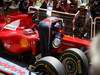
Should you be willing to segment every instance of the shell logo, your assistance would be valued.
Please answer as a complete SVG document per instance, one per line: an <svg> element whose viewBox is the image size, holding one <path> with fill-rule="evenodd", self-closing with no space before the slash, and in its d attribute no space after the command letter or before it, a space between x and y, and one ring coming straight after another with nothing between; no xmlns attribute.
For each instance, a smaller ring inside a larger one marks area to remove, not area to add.
<svg viewBox="0 0 100 75"><path fill-rule="evenodd" d="M28 47L29 44L27 39L26 38L22 38L20 41L20 46L24 48Z"/></svg>

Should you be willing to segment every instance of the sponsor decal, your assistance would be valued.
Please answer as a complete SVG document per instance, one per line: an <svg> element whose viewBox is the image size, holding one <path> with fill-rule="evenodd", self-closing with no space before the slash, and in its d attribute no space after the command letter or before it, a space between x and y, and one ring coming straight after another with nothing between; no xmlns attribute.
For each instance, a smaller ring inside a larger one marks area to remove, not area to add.
<svg viewBox="0 0 100 75"><path fill-rule="evenodd" d="M4 26L4 29L15 30L19 27L20 23L20 20L15 20L17 21L14 21Z"/></svg>

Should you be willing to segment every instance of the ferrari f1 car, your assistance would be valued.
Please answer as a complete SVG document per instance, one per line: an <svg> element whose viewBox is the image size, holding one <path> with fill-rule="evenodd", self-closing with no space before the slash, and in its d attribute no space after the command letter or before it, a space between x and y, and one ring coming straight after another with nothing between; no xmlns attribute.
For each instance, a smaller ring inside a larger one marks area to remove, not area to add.
<svg viewBox="0 0 100 75"><path fill-rule="evenodd" d="M5 49L7 52L12 54L19 55L26 53L31 51L33 57L34 55L34 58L37 54L41 53L43 57L46 56L50 55L58 57L65 66L67 74L76 74L83 75L84 73L87 74L87 70L84 68L88 68L88 61L86 57L82 51L82 50L78 50L83 48L83 51L84 51L89 48L88 47L90 43L90 41L85 40L69 36L64 34L63 32L63 28L64 24L62 19L61 18L53 17L49 17L41 21L40 21L38 25L37 24L32 22L32 17L28 15L24 14L15 14L7 16L6 21L0 23L1 29L0 33L0 37L1 43ZM67 48L78 48L80 49L70 49ZM71 53L69 53L67 55L67 51ZM70 57L70 55L73 55L73 57ZM4 49L0 49L0 50L4 50ZM69 50L65 50L67 49L68 49Z"/></svg>
<svg viewBox="0 0 100 75"><path fill-rule="evenodd" d="M88 48L90 44L90 41L88 40L82 39L75 37L74 37L67 35L63 32L64 28L64 24L62 19L61 18L53 17L49 17L44 19L38 23L32 22L32 16L26 14L16 13L18 14L13 14L9 15L3 19L2 15L1 17L0 24L0 39L2 47L4 48L5 49L0 49L1 50L4 50L9 53L20 56L18 55L29 54L27 53L31 51L32 57L34 57L38 54L41 53L43 57L51 55L56 57L64 64L66 71L66 75L87 75L88 73L88 69L87 71L88 65L88 60L86 56L88 51ZM39 68L45 66L40 64L42 63L39 62L39 66L38 71L39 69ZM51 61L46 59L47 63L49 61ZM44 63L44 60L43 61Z"/></svg>
<svg viewBox="0 0 100 75"><path fill-rule="evenodd" d="M34 57L38 54L41 53L43 57L51 55L57 57L64 65L66 70L66 74L71 75L69 74L78 75L76 74L81 75L87 74L87 72L86 68L88 68L88 62L87 58L84 54L89 47L90 41L82 39L81 39L74 37L74 38L63 33L64 24L62 18L54 17L49 17L44 19L37 24L37 23L32 22L32 16L30 15L18 13L17 13L6 16L3 20L2 16L1 16L0 29L0 36L1 44L4 49L1 48L0 50L4 50L10 54L10 53L16 55L24 55L31 51L32 57ZM41 67L42 67L40 62L39 64L39 68L38 69ZM73 49L74 48L79 48L77 49ZM68 49L71 48L73 48L72 49ZM48 59L47 61L49 61ZM84 50L84 53L83 52Z"/></svg>

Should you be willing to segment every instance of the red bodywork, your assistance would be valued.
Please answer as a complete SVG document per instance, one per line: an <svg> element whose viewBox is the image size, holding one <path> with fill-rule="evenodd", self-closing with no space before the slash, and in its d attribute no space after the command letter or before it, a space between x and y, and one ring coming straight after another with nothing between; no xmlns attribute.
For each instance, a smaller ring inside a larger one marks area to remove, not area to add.
<svg viewBox="0 0 100 75"><path fill-rule="evenodd" d="M32 50L33 55L36 54L36 44L38 40L39 42L39 37L38 32L35 28L35 26L36 24L32 22L32 17L28 15L19 13L15 13L17 14L13 14L6 16L6 19L10 19L10 23L9 24L14 21L19 20L20 20L20 24L16 30L3 29L5 28L3 27L7 25L5 21L0 22L0 31L1 29L0 34L0 38L2 41L6 50L9 52L13 53L14 54L18 54L26 52L30 50ZM28 28L33 28L33 33L29 34L25 34L24 31L24 30Z"/></svg>
<svg viewBox="0 0 100 75"><path fill-rule="evenodd" d="M68 35L64 35L63 40L62 38L62 42L60 48L56 49L55 51L58 53L62 53L65 49L72 48L78 48L85 47L83 48L88 49L90 45L90 40L82 39L81 39L77 37L73 37Z"/></svg>
<svg viewBox="0 0 100 75"><path fill-rule="evenodd" d="M6 22L4 21L0 21L0 31L1 29L0 34L0 38L2 41L6 50L11 53L16 54L20 54L26 52L30 50L32 50L32 54L35 55L36 55L38 49L37 46L39 39L40 39L39 36L38 29L37 31L35 27L36 25L36 24L32 22L32 17L28 15L19 13L11 15L10 15L5 18L10 18L10 22L12 22L19 19L20 20L20 24L18 28L15 30L4 29L4 27L6 24ZM63 40L62 38L62 42L60 48L54 49L54 52L58 53L62 53L65 49L70 48L79 48L83 46L87 48L89 47L90 43L90 41L88 40L81 39L74 37L74 38L70 36L64 35ZM24 29L26 29L27 28L31 28L33 29L33 33L32 34L28 34L28 35L24 33Z"/></svg>

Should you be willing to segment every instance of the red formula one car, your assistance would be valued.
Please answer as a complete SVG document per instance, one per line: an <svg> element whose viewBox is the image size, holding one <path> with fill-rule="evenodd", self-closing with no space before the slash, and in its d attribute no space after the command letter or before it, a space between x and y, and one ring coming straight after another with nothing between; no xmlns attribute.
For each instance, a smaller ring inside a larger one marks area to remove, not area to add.
<svg viewBox="0 0 100 75"><path fill-rule="evenodd" d="M7 16L7 19L11 21L7 21L6 23L5 21L1 23L0 39L2 41L2 43L6 51L12 54L19 55L31 51L33 56L35 56L36 54L40 52L38 51L39 50L38 45L40 40L39 33L38 30L36 29L36 24L31 22L32 18L32 17L25 14L17 14L18 15L14 14L14 15L9 15L9 16ZM35 66L37 67L35 68L35 72L39 72L36 74L35 73L33 75L35 74L36 75L39 74L39 73L43 75L46 74L46 75L48 74L48 75L52 75L52 73L54 74L55 73L55 75L65 75L65 71L64 70L60 72L59 71L61 67L61 69L64 69L64 67L62 65L58 60L52 57L46 57L46 58L44 58L37 62ZM54 18L53 20L55 22L61 19ZM45 71L43 71L43 74L42 73L41 69L43 69L44 70L45 69ZM58 65L56 65L56 63L53 63L54 61L57 62ZM42 66L43 68L40 69L39 67L41 67ZM47 68L50 67L51 68L51 70ZM51 21L52 19L48 20ZM43 64L43 65L40 65L40 64ZM44 66L47 65L47 67ZM53 69L51 67L54 67ZM52 73L51 73L51 70L52 70ZM22 74L22 75L25 75L25 74ZM47 63L45 64L46 61ZM2 50L1 48L0 50ZM49 64L50 66L48 66ZM55 72L53 72L55 70ZM9 65L9 64L6 64ZM50 60L52 60L50 61ZM5 66L3 65L3 66ZM47 71L45 72L45 71ZM55 20L55 21L54 20ZM8 22L9 22L9 23ZM51 22L50 23L51 23ZM47 24L48 25L48 24ZM30 60L29 60L30 61ZM60 63L60 64L59 64ZM59 65L59 66L58 65ZM6 67L7 68L7 67ZM58 68L59 67L59 68ZM48 69L48 70L47 70ZM15 72L15 71L14 71ZM4 72L5 73L5 72ZM50 73L49 72L50 72ZM20 74L19 74L20 75ZM28 75L28 74L27 75Z"/></svg>
<svg viewBox="0 0 100 75"><path fill-rule="evenodd" d="M17 55L25 53L31 51L33 56L36 56L38 52L42 54L42 56L54 55L59 56L56 54L61 54L60 58L59 58L65 66L67 74L78 74L80 75L87 74L86 68L88 68L88 61L84 53L80 50L79 49L83 48L87 50L90 43L90 41L77 38L65 35L63 32L63 20L61 18L53 17L49 17L45 19L44 20L39 22L39 25L36 25L38 24L32 22L32 17L28 15L24 14L18 14L20 13L16 14L10 15L6 17L6 23L5 21L0 22L0 30L1 28L0 35L0 40L1 40L3 45L7 52L14 54L18 54ZM80 48L78 49L69 49L67 48ZM69 52L66 52L66 48L67 50ZM70 56L71 54L71 58ZM80 67L80 71L79 69Z"/></svg>

